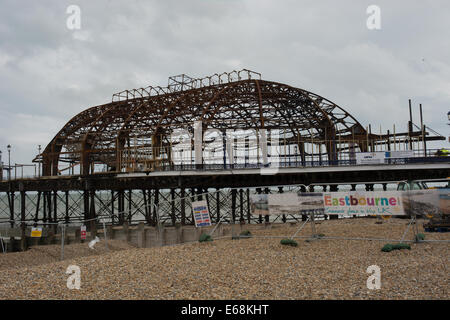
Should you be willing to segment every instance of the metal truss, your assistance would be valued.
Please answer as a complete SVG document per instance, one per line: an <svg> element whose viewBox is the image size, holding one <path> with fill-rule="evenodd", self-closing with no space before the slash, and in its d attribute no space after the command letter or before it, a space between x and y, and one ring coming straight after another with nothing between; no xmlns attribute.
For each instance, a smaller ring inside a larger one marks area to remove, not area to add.
<svg viewBox="0 0 450 320"><path fill-rule="evenodd" d="M152 87L128 90L115 94L111 103L87 109L73 118L62 128L35 161L43 161L43 175L57 175L78 165L82 174L90 174L98 171L98 165L103 164L109 171L136 170L136 164L145 163L150 169L163 163L172 163L172 149L177 142L172 139L173 133L179 129L184 129L191 133L194 121L202 121L204 131L214 129L224 133L227 129L240 130L278 130L283 137L285 145L296 146L297 153L304 159L309 156L313 158L315 153L322 153L332 160L337 160L339 153L354 147L364 152L372 142L382 140L381 136L369 134L357 120L343 109L332 102L314 93L284 84L262 80L260 74L245 69L240 71L218 74L200 79L196 79L183 75L170 78L168 88ZM67 163L65 169L60 168L61 163Z"/></svg>

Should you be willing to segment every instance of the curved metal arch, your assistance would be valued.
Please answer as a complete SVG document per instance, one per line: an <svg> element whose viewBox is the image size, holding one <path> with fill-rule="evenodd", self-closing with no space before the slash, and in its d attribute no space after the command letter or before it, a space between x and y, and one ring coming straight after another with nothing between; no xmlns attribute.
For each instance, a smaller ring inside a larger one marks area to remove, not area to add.
<svg viewBox="0 0 450 320"><path fill-rule="evenodd" d="M70 119L63 127L54 137L46 147L42 153L43 157L43 175L57 175L57 165L61 151L64 146L66 142L68 137L78 130L89 125L93 121L93 117L87 116L94 111L100 111L104 108L110 104L105 104L103 105L95 106L87 109L78 114Z"/></svg>
<svg viewBox="0 0 450 320"><path fill-rule="evenodd" d="M226 74L230 80L230 73L211 75L208 79L213 82L210 86L197 88L179 92L169 92L152 96L135 98L94 107L88 109L75 116L64 126L47 146L43 153L45 174L56 174L62 148L77 143L81 143L83 154L101 141L98 151L100 157L103 149L106 157L110 157L112 148L119 149L117 141L126 129L130 132L136 131L141 136L146 129L155 132L162 126L171 126L178 127L184 124L188 115L192 114L194 118L205 122L204 126L221 123L219 127L224 128L235 118L239 126L253 128L266 128L268 121L271 127L282 126L299 137L309 133L312 137L315 129L317 135L331 142L326 151L331 157L336 151L331 143L339 136L344 136L357 129L359 136L365 135L366 131L353 116L333 102L314 93L285 84L255 79L248 79L225 83L219 80ZM302 119L302 125L295 125L295 119ZM134 123L133 128L126 128L129 123ZM277 98L281 100L277 104L272 104ZM214 76L220 81L216 85ZM57 167L53 172L49 167ZM290 105L290 98L295 102ZM145 124L140 127L139 122ZM79 160L83 162L82 155Z"/></svg>

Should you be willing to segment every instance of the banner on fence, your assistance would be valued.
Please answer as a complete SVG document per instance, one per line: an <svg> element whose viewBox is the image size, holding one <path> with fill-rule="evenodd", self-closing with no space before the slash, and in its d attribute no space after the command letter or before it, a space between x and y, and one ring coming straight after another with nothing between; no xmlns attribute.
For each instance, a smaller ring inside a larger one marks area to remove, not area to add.
<svg viewBox="0 0 450 320"><path fill-rule="evenodd" d="M304 193L301 192L297 193L299 199L300 213L304 214L312 211L316 211L318 210L323 211L324 208L323 193L319 192L315 193Z"/></svg>
<svg viewBox="0 0 450 320"><path fill-rule="evenodd" d="M404 150L402 151L391 151L385 152L385 157L388 158L410 158L414 157L414 151L410 150Z"/></svg>
<svg viewBox="0 0 450 320"><path fill-rule="evenodd" d="M414 190L409 191L405 192L405 196L403 198L405 209L408 213L423 216L430 218L435 217L442 214L450 214L450 189L436 189Z"/></svg>
<svg viewBox="0 0 450 320"><path fill-rule="evenodd" d="M296 193L265 194L250 195L251 209L251 213L254 215L271 215L294 214L304 214L309 213L313 210L323 210L323 197L322 193L309 193L300 192Z"/></svg>
<svg viewBox="0 0 450 320"><path fill-rule="evenodd" d="M299 198L296 193L282 193L280 194L268 194L268 207L269 215L292 214L299 214Z"/></svg>
<svg viewBox="0 0 450 320"><path fill-rule="evenodd" d="M196 202L192 202L192 206L194 217L195 225L196 227L200 227L211 226L211 221L207 203L206 201L198 201Z"/></svg>
<svg viewBox="0 0 450 320"><path fill-rule="evenodd" d="M257 195L252 195L250 196L251 208L251 213L254 215L268 215L269 213L268 198L268 194L255 194Z"/></svg>
<svg viewBox="0 0 450 320"><path fill-rule="evenodd" d="M325 193L323 194L324 206L324 214L329 215L393 215L405 215L402 198L403 193L399 191L381 191L363 192L352 191L348 192L337 192Z"/></svg>
<svg viewBox="0 0 450 320"><path fill-rule="evenodd" d="M368 191L331 192L325 193L320 192L312 193L294 192L275 194L259 194L250 196L251 208L251 213L255 215L307 214L313 211L322 213L328 215L346 215L350 216L359 215L381 215L385 216L394 215L409 215L414 214L420 216L426 216L430 218L440 214L450 214L450 189L427 189L423 190L397 191Z"/></svg>
<svg viewBox="0 0 450 320"><path fill-rule="evenodd" d="M360 165L367 164L383 164L385 159L386 153L384 152L359 152L361 153L356 153L356 164Z"/></svg>
<svg viewBox="0 0 450 320"><path fill-rule="evenodd" d="M42 237L42 228L37 228L33 227L31 230L31 237L35 238L39 238Z"/></svg>
<svg viewBox="0 0 450 320"><path fill-rule="evenodd" d="M405 215L405 211L403 207L402 192L398 191L382 192L354 192L308 193L304 193L300 192L296 193L264 194L254 195L250 197L251 203L251 213L255 215L307 214L313 211L319 211L324 214L329 215Z"/></svg>

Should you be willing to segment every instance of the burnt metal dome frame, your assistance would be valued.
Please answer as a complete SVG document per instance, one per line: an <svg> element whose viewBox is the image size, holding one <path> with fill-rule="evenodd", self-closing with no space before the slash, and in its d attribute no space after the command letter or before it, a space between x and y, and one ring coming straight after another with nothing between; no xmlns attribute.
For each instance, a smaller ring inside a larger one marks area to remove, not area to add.
<svg viewBox="0 0 450 320"><path fill-rule="evenodd" d="M386 136L371 134L352 115L336 104L320 95L284 84L261 79L261 74L245 69L197 79L182 75L169 78L168 87L150 87L123 91L114 95L111 103L92 107L76 115L59 131L36 160L43 162L43 176L57 176L64 170L80 164L80 175L88 175L95 172L95 163L102 163L108 165L108 171L119 172L123 169L123 153L137 148L150 148L151 157L156 164L151 166L152 171L163 162L172 163L171 153L173 145L170 137L174 130L182 128L189 128L194 121L202 121L203 130L216 129L223 131L229 129L282 130L290 145L295 145L303 162L309 156L314 158L314 146L308 154L304 144L317 145L319 152L323 149L328 160L337 160L341 153L357 150L363 152L373 150L373 145L386 143ZM60 164L65 162L70 164L66 169L60 170ZM164 160L161 153L165 153Z"/></svg>

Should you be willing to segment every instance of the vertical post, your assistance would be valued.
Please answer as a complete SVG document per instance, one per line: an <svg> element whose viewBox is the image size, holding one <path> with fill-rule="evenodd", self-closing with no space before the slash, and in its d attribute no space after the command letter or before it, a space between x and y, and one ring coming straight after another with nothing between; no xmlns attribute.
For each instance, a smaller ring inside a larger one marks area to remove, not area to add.
<svg viewBox="0 0 450 320"><path fill-rule="evenodd" d="M65 194L65 223L69 223L69 191L66 191Z"/></svg>
<svg viewBox="0 0 450 320"><path fill-rule="evenodd" d="M260 214L259 213L258 219L258 223L262 223L263 221L262 215ZM256 190L257 194L261 194L262 192L261 188L256 188Z"/></svg>
<svg viewBox="0 0 450 320"><path fill-rule="evenodd" d="M220 208L221 210L220 205L220 189L218 188L216 188L216 206L217 212L215 213L217 213L216 218L217 224L220 220Z"/></svg>
<svg viewBox="0 0 450 320"><path fill-rule="evenodd" d="M240 206L240 218L239 220L241 224L243 224L245 223L244 214L244 206L243 201L244 203L243 192L244 192L243 189L241 189L239 190Z"/></svg>
<svg viewBox="0 0 450 320"><path fill-rule="evenodd" d="M247 200L247 223L250 224L251 222L251 215L250 198L250 189L247 188L246 192Z"/></svg>
<svg viewBox="0 0 450 320"><path fill-rule="evenodd" d="M15 212L14 214L15 195L14 191L10 192L9 191L10 205L10 212L11 228L13 228L15 223Z"/></svg>
<svg viewBox="0 0 450 320"><path fill-rule="evenodd" d="M47 201L46 196L46 192L43 192L43 218L44 226L46 226L47 218L47 208L46 199Z"/></svg>
<svg viewBox="0 0 450 320"><path fill-rule="evenodd" d="M409 99L409 108L410 120L408 124L408 132L409 146L409 150L412 150L412 135L413 127L412 122L413 124L412 118L412 114L411 99Z"/></svg>
<svg viewBox="0 0 450 320"><path fill-rule="evenodd" d="M426 127L427 126L423 125L423 130L422 128L423 133L424 141L423 139L424 149L425 157L427 157L427 150L426 137L425 139L426 133Z"/></svg>
<svg viewBox="0 0 450 320"><path fill-rule="evenodd" d="M105 242L105 246L107 251L108 250L108 246L107 235L106 225L104 219L102 219L103 227Z"/></svg>
<svg viewBox="0 0 450 320"><path fill-rule="evenodd" d="M265 215L265 222L267 225L270 221L270 217L269 215ZM264 192L266 193L264 194L269 194L270 192L269 188L265 188Z"/></svg>
<svg viewBox="0 0 450 320"><path fill-rule="evenodd" d="M91 193L90 210L90 212L89 219L93 219L96 218L96 214L95 199L95 190L92 190Z"/></svg>
<svg viewBox="0 0 450 320"><path fill-rule="evenodd" d="M142 189L143 198L144 202L144 208L145 218L146 222L148 222L149 210L149 205L147 199L147 193L145 189Z"/></svg>
<svg viewBox="0 0 450 320"><path fill-rule="evenodd" d="M302 221L307 221L307 217L308 218L306 214L302 214ZM310 193L314 192L314 187L315 186L311 185L309 187L309 192L312 192ZM307 191L306 188L307 187L301 186L301 192L305 192Z"/></svg>
<svg viewBox="0 0 450 320"><path fill-rule="evenodd" d="M387 147L388 151L391 151L391 145L390 134L390 130L387 130Z"/></svg>
<svg viewBox="0 0 450 320"><path fill-rule="evenodd" d="M128 190L129 195L128 200L128 215L127 220L129 224L131 224L132 212L132 190Z"/></svg>
<svg viewBox="0 0 450 320"><path fill-rule="evenodd" d="M226 132L224 129L222 132L223 154L223 164L225 170L226 168L226 159L227 145Z"/></svg>
<svg viewBox="0 0 450 320"><path fill-rule="evenodd" d="M328 186L324 185L321 187L323 188L323 192L327 192L327 187ZM324 220L327 220L328 219L328 215L325 215L324 213Z"/></svg>
<svg viewBox="0 0 450 320"><path fill-rule="evenodd" d="M424 151L424 155L426 158L426 151L425 144L426 146L425 137L424 126L423 121L422 104L420 104L420 123L422 139L422 143Z"/></svg>
<svg viewBox="0 0 450 320"><path fill-rule="evenodd" d="M160 221L158 215L159 200L159 189L157 188L155 189L154 190L154 215L153 220L155 223L156 221L158 225L160 225Z"/></svg>
<svg viewBox="0 0 450 320"><path fill-rule="evenodd" d="M119 225L123 225L124 221L124 192L123 190L119 190L118 193L118 215Z"/></svg>
<svg viewBox="0 0 450 320"><path fill-rule="evenodd" d="M111 190L111 226L113 226L115 221L115 195L113 190Z"/></svg>
<svg viewBox="0 0 450 320"><path fill-rule="evenodd" d="M51 191L50 191L46 193L47 202L48 216L48 222L52 223L53 222L52 213L52 202Z"/></svg>
<svg viewBox="0 0 450 320"><path fill-rule="evenodd" d="M354 184L351 184L351 191L356 191L356 186L358 185ZM353 213L352 218L357 218L357 216L358 215L354 214Z"/></svg>
<svg viewBox="0 0 450 320"><path fill-rule="evenodd" d="M57 213L57 191L54 191L53 194L53 219L54 223L57 223L57 218L58 220ZM57 231L57 227L55 224L54 230L55 228L55 234Z"/></svg>
<svg viewBox="0 0 450 320"><path fill-rule="evenodd" d="M84 190L83 194L84 206L84 220L88 220L89 218L89 194L87 190Z"/></svg>
<svg viewBox="0 0 450 320"><path fill-rule="evenodd" d="M312 238L316 238L315 220L315 217L314 210L311 210L311 220L312 234Z"/></svg>
<svg viewBox="0 0 450 320"><path fill-rule="evenodd" d="M181 224L184 225L186 224L186 210L185 193L185 189L183 188L181 188L181 194L180 192L181 198L180 202L181 218Z"/></svg>
<svg viewBox="0 0 450 320"><path fill-rule="evenodd" d="M20 248L21 246L21 251L25 251L26 249L27 244L26 239L26 233L25 235L26 229L26 224L25 220L26 210L26 194L24 190L20 191L21 199L21 243Z"/></svg>
<svg viewBox="0 0 450 320"><path fill-rule="evenodd" d="M174 227L176 222L175 207L175 189L171 188L170 190L171 200L171 216L172 224Z"/></svg>
<svg viewBox="0 0 450 320"><path fill-rule="evenodd" d="M286 223L287 219L285 214L283 214L282 217L282 222L285 223ZM280 194L284 193L283 187L278 187L279 191Z"/></svg>
<svg viewBox="0 0 450 320"><path fill-rule="evenodd" d="M231 207L232 213L232 220L233 224L235 223L236 215L236 189L232 189L231 191L232 199L232 209Z"/></svg>
<svg viewBox="0 0 450 320"><path fill-rule="evenodd" d="M61 261L64 260L64 247L65 231L65 225L63 224L61 224Z"/></svg>
<svg viewBox="0 0 450 320"><path fill-rule="evenodd" d="M35 216L35 220L34 218L35 223L37 223L39 218L40 201L41 199L41 191L39 191L37 197L36 211Z"/></svg>

